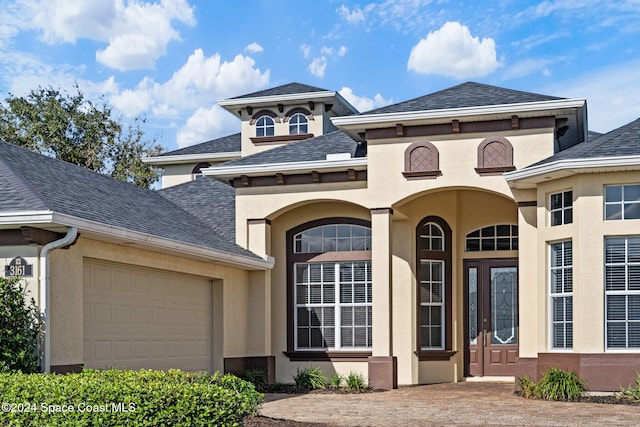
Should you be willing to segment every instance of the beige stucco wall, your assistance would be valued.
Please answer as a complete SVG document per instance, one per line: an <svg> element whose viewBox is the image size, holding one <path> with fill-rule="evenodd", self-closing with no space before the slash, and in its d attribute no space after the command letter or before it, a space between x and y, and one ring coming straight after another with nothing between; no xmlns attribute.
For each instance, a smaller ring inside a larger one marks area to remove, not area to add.
<svg viewBox="0 0 640 427"><path fill-rule="evenodd" d="M539 184L537 191L537 212L536 267L522 277L521 288L527 290L526 307L522 302L523 296L521 292L521 326L525 339L521 344L520 357L537 357L537 353L554 351L551 345L549 287L549 243L571 239L573 243L573 349L569 352L580 353L605 353L604 279L604 238L612 236L640 235L640 220L604 221L604 186L614 184L636 184L640 182L637 172L605 173L582 174ZM550 194L567 190L573 190L573 223L550 227L549 200Z"/></svg>
<svg viewBox="0 0 640 427"><path fill-rule="evenodd" d="M25 295L28 298L33 298L37 305L39 301L39 290L38 285L39 267L38 246L0 246L0 275L5 278L5 266L8 266L12 260L17 257L23 257L27 263L32 266L32 276L28 277L21 277L21 283L26 292Z"/></svg>
<svg viewBox="0 0 640 427"><path fill-rule="evenodd" d="M236 209L237 215L237 242L242 246L265 250L277 260L271 274L272 328L272 350L276 358L278 381L290 381L300 363L292 363L281 353L287 349L286 297L286 267L285 238L287 230L311 220L337 216L345 216L372 220L371 208L392 208L390 232L391 245L390 292L392 306L389 313L387 305L374 302L374 325L390 324L391 343L387 343L389 334L378 326L374 334L374 353L378 355L387 346L398 361L398 384L430 383L460 380L464 374L463 309L463 260L477 258L518 258L518 251L464 252L465 235L475 229L498 224L517 224L524 228L528 253L535 252L536 241L535 220L529 215L519 215L515 199L536 198L535 191L513 192L502 176L481 176L476 173L478 145L491 134L466 134L420 138L406 138L368 141L368 182L244 188L237 189ZM415 230L419 221L430 214L443 218L453 230L452 312L453 324L453 350L458 351L449 361L419 361L415 353L417 346L417 293L415 247ZM532 131L511 131L500 134L509 139L514 149L514 163L519 169L553 154L553 129ZM442 175L434 179L407 180L403 175L405 150L413 141L428 140L438 148ZM248 225L251 219L271 219L271 250L256 241L266 238L264 226ZM374 227L373 247L386 247L378 239L386 240L384 222L375 220L382 225ZM345 362L335 362L324 371L342 370ZM366 364L360 364L361 372L366 373Z"/></svg>
<svg viewBox="0 0 640 427"><path fill-rule="evenodd" d="M242 143L242 157L252 154L268 150L278 146L286 144L286 140L283 144L254 145L249 138L256 136L256 131L255 124L250 124L250 118L243 118L241 125ZM335 129L329 119L330 116L325 112L323 103L316 103L312 112L314 118L308 121L308 133L318 136L322 135L328 131ZM274 119L275 123L274 136L289 136L289 122L284 121L286 113L295 108L302 108L309 110L309 103L302 103L297 105L286 105L282 113L280 113L275 105L271 108L258 108L257 110L267 109L277 114L279 121ZM254 110L254 114L258 112Z"/></svg>
<svg viewBox="0 0 640 427"><path fill-rule="evenodd" d="M187 164L181 164L167 165L162 167L163 171L161 182L161 188L165 188L191 181L192 179L192 175L191 173L193 169L198 163L189 163Z"/></svg>
<svg viewBox="0 0 640 427"><path fill-rule="evenodd" d="M259 286L250 286L249 273L238 269L174 256L81 237L70 249L53 251L51 255L51 282L50 286L51 304L51 365L83 364L83 259L88 258L140 267L164 270L212 279L214 300L213 314L214 318L214 369L223 370L223 357L235 357L246 356L250 351L248 342L257 339L260 333L250 330L250 308L258 305L253 299L262 301L263 291ZM255 347L260 344L254 344L251 352L265 354Z"/></svg>

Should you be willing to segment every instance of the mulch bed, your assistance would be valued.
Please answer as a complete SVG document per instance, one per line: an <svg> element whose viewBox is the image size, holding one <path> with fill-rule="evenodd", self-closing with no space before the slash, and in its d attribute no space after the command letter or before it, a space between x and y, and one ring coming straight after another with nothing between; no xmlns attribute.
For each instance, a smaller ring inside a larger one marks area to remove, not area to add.
<svg viewBox="0 0 640 427"><path fill-rule="evenodd" d="M244 419L244 427L271 427L275 426L294 427L329 427L328 424L317 423L299 422L290 420L278 419L260 416L250 416Z"/></svg>

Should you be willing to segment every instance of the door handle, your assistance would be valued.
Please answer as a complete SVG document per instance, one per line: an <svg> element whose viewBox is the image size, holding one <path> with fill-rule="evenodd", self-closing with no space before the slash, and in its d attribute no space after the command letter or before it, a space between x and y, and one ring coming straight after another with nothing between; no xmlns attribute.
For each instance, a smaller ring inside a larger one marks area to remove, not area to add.
<svg viewBox="0 0 640 427"><path fill-rule="evenodd" d="M487 345L487 330L485 330L487 329L483 330L483 347L486 347Z"/></svg>

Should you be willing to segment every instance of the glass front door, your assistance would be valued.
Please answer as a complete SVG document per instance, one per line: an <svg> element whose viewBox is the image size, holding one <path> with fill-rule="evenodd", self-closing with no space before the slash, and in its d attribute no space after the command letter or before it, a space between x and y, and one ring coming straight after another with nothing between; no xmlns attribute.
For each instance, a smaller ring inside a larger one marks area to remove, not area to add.
<svg viewBox="0 0 640 427"><path fill-rule="evenodd" d="M469 260L464 262L465 284L465 376L514 376L515 359L518 353L518 275L516 259L490 260Z"/></svg>

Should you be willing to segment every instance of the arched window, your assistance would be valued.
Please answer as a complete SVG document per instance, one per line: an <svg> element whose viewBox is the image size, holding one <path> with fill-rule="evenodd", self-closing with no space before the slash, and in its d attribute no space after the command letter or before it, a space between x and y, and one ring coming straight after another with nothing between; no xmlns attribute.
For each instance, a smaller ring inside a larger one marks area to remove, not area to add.
<svg viewBox="0 0 640 427"><path fill-rule="evenodd" d="M304 224L287 233L288 246L289 318L290 332L288 342L289 355L292 359L307 360L313 354L337 351L369 351L372 344L372 289L371 266L371 231L370 222L348 218L335 218ZM306 356L300 356L303 351Z"/></svg>
<svg viewBox="0 0 640 427"><path fill-rule="evenodd" d="M439 153L436 147L431 143L427 141L413 142L405 151L405 168L403 175L408 178L412 178L435 177L441 174L439 167Z"/></svg>
<svg viewBox="0 0 640 427"><path fill-rule="evenodd" d="M275 124L273 118L268 115L263 115L258 118L256 122L256 136L259 137L273 136L275 133Z"/></svg>
<svg viewBox="0 0 640 427"><path fill-rule="evenodd" d="M289 134L304 134L308 133L308 119L304 114L300 113L294 113L289 120Z"/></svg>
<svg viewBox="0 0 640 427"><path fill-rule="evenodd" d="M513 148L511 144L506 138L499 136L493 136L484 139L479 145L477 154L478 160L476 171L481 175L494 175L509 171L516 170L513 161Z"/></svg>
<svg viewBox="0 0 640 427"><path fill-rule="evenodd" d="M210 163L204 162L205 163L200 163L195 166L192 170L191 175L193 180L204 178L204 176L202 172L202 169L207 168L211 166Z"/></svg>
<svg viewBox="0 0 640 427"><path fill-rule="evenodd" d="M475 230L466 235L466 246L465 250L468 252L480 251L509 250L518 250L518 225L501 224L499 225L494 225Z"/></svg>
<svg viewBox="0 0 640 427"><path fill-rule="evenodd" d="M431 216L423 219L416 228L417 251L416 255L417 265L419 311L418 312L418 357L428 359L436 359L440 356L443 360L448 360L447 350L451 350L451 301L452 297L451 284L452 257L451 244L451 230L447 223L440 217Z"/></svg>

